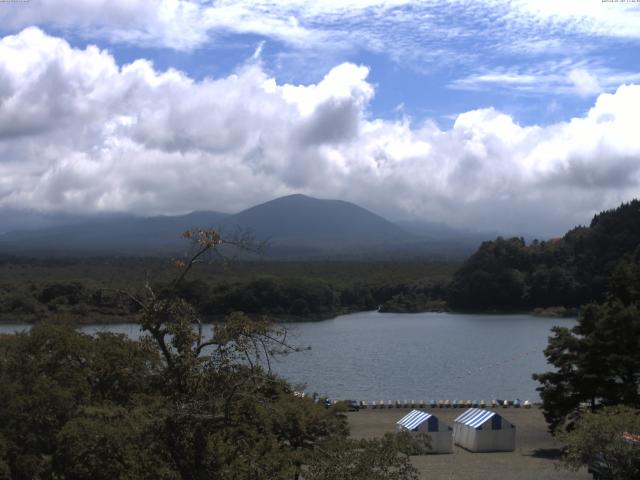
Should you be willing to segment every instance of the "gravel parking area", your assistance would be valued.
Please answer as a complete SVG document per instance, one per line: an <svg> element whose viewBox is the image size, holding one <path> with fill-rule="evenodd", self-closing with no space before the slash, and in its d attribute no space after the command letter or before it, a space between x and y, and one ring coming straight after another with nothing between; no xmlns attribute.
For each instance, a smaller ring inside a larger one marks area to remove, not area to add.
<svg viewBox="0 0 640 480"><path fill-rule="evenodd" d="M588 480L592 478L584 468L578 473L559 468L558 460L560 445L547 431L547 427L540 409L534 407L530 409L501 408L496 411L516 426L516 447L515 452L471 453L455 445L453 454L415 456L412 460L424 479L472 479L495 480L513 479L532 480L536 479L571 480ZM356 438L373 438L395 430L395 423L411 409L369 409L348 413L352 436ZM454 418L461 414L465 409L432 409L426 408L422 410L433 413L452 427Z"/></svg>

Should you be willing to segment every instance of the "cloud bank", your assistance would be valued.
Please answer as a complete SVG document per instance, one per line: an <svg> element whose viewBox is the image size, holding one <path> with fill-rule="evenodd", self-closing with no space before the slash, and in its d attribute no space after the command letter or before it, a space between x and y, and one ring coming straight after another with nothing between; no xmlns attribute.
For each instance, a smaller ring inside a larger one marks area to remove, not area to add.
<svg viewBox="0 0 640 480"><path fill-rule="evenodd" d="M585 116L543 127L518 125L509 115L488 107L459 114L450 130L442 130L433 120L416 123L407 118L393 121L371 118L368 108L376 89L367 79L368 67L345 63L336 66L314 85L278 84L255 59L227 77L197 81L176 70L158 71L145 59L120 66L107 51L91 46L81 50L36 28L29 28L0 40L0 207L86 212L105 211L128 211L140 214L176 214L198 209L235 211L281 195L298 192L320 197L350 200L393 218L420 218L479 228L552 234L587 220L594 212L640 195L640 85L622 85L613 93L600 95ZM574 78L589 88L589 78Z"/></svg>
<svg viewBox="0 0 640 480"><path fill-rule="evenodd" d="M640 38L640 8L634 3L607 3L600 0L458 0L324 0L320 2L313 0L110 0L32 0L19 5L5 4L0 11L0 31L11 33L30 26L51 29L91 41L187 51L222 43L227 35L257 35L280 43L290 49L289 55L296 51L331 56L330 52L365 50L388 56L401 63L410 61L419 69L433 70L454 64L483 65L490 56L509 54L538 56L552 51L565 56L570 49L583 55L604 39L608 41L637 42Z"/></svg>
<svg viewBox="0 0 640 480"><path fill-rule="evenodd" d="M498 29L504 36L514 31L544 37L552 33L572 33L597 37L640 38L640 10L632 3L607 4L598 0L483 0L344 0L209 0L30 0L29 5L14 6L0 11L3 27L14 30L33 25L48 25L65 30L73 30L89 38L99 38L117 42L143 43L182 50L198 47L224 32L261 34L295 45L308 45L315 42L325 42L341 32L344 41L355 41L353 25L357 25L361 39L383 43L400 28L402 35L431 34L439 38L469 35L465 30L442 24L440 18L449 15L454 18L474 19L486 34L493 37Z"/></svg>

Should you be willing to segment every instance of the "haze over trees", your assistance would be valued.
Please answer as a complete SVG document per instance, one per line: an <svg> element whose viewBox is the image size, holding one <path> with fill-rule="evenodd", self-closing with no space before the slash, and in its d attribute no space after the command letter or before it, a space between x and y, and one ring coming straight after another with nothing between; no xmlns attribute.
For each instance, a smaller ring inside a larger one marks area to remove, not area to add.
<svg viewBox="0 0 640 480"><path fill-rule="evenodd" d="M0 247L4 252L23 255L69 256L108 255L166 256L181 253L183 246L176 232L196 227L212 227L230 236L239 230L250 231L255 239L269 242L269 248L264 252L265 258L286 259L320 259L333 258L374 260L382 258L404 259L408 258L459 259L471 253L484 237L476 232L455 229L432 223L405 223L401 226L357 205L345 201L315 198L298 194L274 199L233 214L210 211L198 211L183 215L142 218L121 214L109 214L94 216L49 215L39 220L43 228L36 228L38 218L26 223L23 229L0 231ZM16 223L11 221L16 215L12 213L7 220L8 227ZM35 217L30 212L25 212L25 219ZM7 214L0 211L0 223Z"/></svg>

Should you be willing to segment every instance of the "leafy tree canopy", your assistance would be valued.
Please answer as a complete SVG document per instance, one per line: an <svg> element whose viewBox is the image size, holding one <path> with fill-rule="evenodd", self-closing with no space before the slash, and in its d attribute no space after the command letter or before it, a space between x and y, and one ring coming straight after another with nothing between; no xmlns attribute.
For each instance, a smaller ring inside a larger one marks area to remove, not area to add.
<svg viewBox="0 0 640 480"><path fill-rule="evenodd" d="M635 304L626 305L618 300L601 305L591 304L583 310L576 326L571 329L556 326L545 353L549 362L555 367L555 371L533 375L542 384L538 389L542 398L545 417L554 432L560 428L571 425L584 409L595 410L604 405L615 405L619 404L640 407L640 308Z"/></svg>
<svg viewBox="0 0 640 480"><path fill-rule="evenodd" d="M640 242L640 200L634 200L613 210L602 212L594 217L589 227L577 227L567 233L564 237L541 242L536 240L527 246L522 238L502 239L483 243L455 274L449 289L449 302L454 309L488 310L497 309L517 309L558 306L577 307L593 301L603 302L612 288L623 289L624 281L638 274L638 270L628 270L623 265L637 261Z"/></svg>
<svg viewBox="0 0 640 480"><path fill-rule="evenodd" d="M193 250L187 260L176 263L177 275L170 287L157 292L148 284L143 295L126 295L138 306L144 338L137 342L120 335L102 333L92 336L80 333L68 324L52 322L37 323L29 332L0 336L0 477L16 480L146 479L193 480L212 478L239 480L318 478L308 476L333 468L335 456L340 454L342 471L351 479L394 478L399 480L415 478L415 471L393 437L365 442L349 441L346 419L338 409L328 409L310 399L295 397L289 384L272 373L269 358L297 350L286 342L286 331L264 320L252 320L240 313L232 314L225 323L216 326L211 337L204 337L197 312L180 294L180 287L190 270L227 241L213 231L197 231L184 234L193 241Z"/></svg>
<svg viewBox="0 0 640 480"><path fill-rule="evenodd" d="M627 407L606 407L595 413L588 412L577 422L575 428L570 432L562 436L562 440L566 443L567 447L561 462L569 469L576 470L585 464L609 478L620 480L634 480L640 478L640 443L634 441L625 437L625 433L637 436L640 431L640 410Z"/></svg>

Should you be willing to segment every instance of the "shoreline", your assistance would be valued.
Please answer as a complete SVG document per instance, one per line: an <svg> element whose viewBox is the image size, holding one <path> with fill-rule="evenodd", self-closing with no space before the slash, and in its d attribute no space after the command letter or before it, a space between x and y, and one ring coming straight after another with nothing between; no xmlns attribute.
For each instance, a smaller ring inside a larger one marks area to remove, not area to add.
<svg viewBox="0 0 640 480"><path fill-rule="evenodd" d="M567 313L558 311L558 307L551 307L546 309L537 308L533 310L512 310L471 311L464 310L432 309L417 311L390 311L377 309L357 310L349 310L304 316L299 316L288 314L278 314L276 320L275 315L267 314L246 314L251 318L259 318L266 317L271 319L274 323L281 324L304 322L310 323L336 319L341 316L369 312L374 312L386 314L411 315L429 313L482 315L525 315L542 318L575 319L579 313L579 309L565 309ZM66 314L64 319L78 326L95 325L119 325L133 323L138 323L135 316L119 316L90 314L86 315L73 315ZM56 319L55 314L44 319L20 318L0 318L0 325L33 325L44 320ZM222 323L228 314L219 314L203 317L203 324L209 324Z"/></svg>

